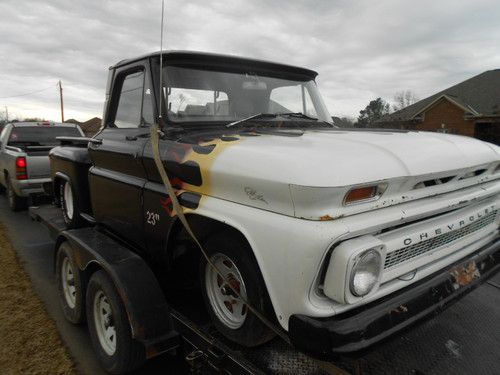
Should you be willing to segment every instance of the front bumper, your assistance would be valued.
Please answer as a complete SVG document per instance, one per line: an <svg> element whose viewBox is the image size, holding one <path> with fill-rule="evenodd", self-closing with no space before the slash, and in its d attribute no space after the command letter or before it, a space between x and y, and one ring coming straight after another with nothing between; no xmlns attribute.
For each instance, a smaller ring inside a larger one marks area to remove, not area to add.
<svg viewBox="0 0 500 375"><path fill-rule="evenodd" d="M447 267L408 287L381 299L339 315L327 318L314 318L303 315L291 315L289 322L289 335L294 345L299 349L308 353L325 356L330 354L355 352L366 348L432 313L441 311L454 301L471 291L497 272L500 268L500 239L498 236L494 241L458 262Z"/></svg>

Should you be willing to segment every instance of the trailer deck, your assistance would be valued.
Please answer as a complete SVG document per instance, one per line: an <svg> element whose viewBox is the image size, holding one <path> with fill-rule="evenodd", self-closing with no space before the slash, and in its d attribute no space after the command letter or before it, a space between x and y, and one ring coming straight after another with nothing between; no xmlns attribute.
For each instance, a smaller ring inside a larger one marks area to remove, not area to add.
<svg viewBox="0 0 500 375"><path fill-rule="evenodd" d="M331 362L319 361L297 351L278 338L265 345L252 349L240 347L224 339L212 326L200 306L201 302L194 291L192 298L173 302L167 299L172 308L170 315L175 329L182 339L182 351L192 369L210 368L216 371L223 369L235 374L256 374L260 373L281 374L338 374L345 373L364 374L411 373L415 374L468 373L497 373L500 369L500 273L456 303L441 314L412 327L404 332L381 343L368 351L351 356L338 356ZM49 230L53 239L66 229L58 208L51 206L43 206L30 208L30 215L34 220L42 222Z"/></svg>

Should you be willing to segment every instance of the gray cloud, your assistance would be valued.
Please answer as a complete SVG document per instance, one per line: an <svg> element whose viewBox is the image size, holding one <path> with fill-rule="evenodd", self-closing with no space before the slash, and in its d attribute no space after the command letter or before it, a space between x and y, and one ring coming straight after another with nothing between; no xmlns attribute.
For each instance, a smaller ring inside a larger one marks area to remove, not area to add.
<svg viewBox="0 0 500 375"><path fill-rule="evenodd" d="M166 45L172 49L190 49L240 55L306 66L319 71L318 83L332 114L354 116L372 99L380 96L390 101L396 91L411 89L421 98L486 70L500 67L500 9L495 1L458 2L454 1L330 1L323 0L309 1L196 1L166 0ZM159 49L160 1L78 1L56 0L35 1L3 0L0 5L0 97L28 92L53 85L51 89L29 96L0 100L0 106L8 105L11 113L26 116L41 116L58 120L58 95L55 84L61 78L65 90L66 118L75 117L81 120L101 114L108 66L122 59Z"/></svg>

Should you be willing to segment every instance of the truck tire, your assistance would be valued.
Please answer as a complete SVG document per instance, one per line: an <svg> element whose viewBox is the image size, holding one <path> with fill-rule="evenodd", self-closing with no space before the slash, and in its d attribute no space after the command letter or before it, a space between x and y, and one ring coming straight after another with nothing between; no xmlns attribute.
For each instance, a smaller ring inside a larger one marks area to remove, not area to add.
<svg viewBox="0 0 500 375"><path fill-rule="evenodd" d="M70 181L63 180L60 184L60 189L59 193L60 201L60 205L63 215L64 220L68 228L78 228L84 226L84 221L81 217L74 191Z"/></svg>
<svg viewBox="0 0 500 375"><path fill-rule="evenodd" d="M82 324L85 320L85 313L84 300L85 294L84 287L84 283L82 279L82 274L74 261L73 254L71 247L67 242L63 242L59 247L56 258L56 277L58 288L60 301L65 318L70 322L74 324Z"/></svg>
<svg viewBox="0 0 500 375"><path fill-rule="evenodd" d="M12 187L11 181L9 177L7 177L7 196L10 209L15 212L26 208L27 200L26 198L18 196Z"/></svg>
<svg viewBox="0 0 500 375"><path fill-rule="evenodd" d="M128 319L127 314L122 301L112 281L105 271L99 270L92 275L87 288L86 301L87 322L93 347L99 359L101 364L109 373L116 374L122 374L133 370L141 366L145 360L145 351L144 346L132 338L130 325Z"/></svg>
<svg viewBox="0 0 500 375"><path fill-rule="evenodd" d="M251 313L246 306L223 281L223 280L202 255L200 263L200 276L201 288L207 309L214 325L228 339L246 347L253 347L265 343L274 337L274 333L255 315ZM232 231L224 231L208 238L205 243L204 248L211 260L226 277L234 288L256 309L269 319L274 313L269 299L264 281L249 245L241 236Z"/></svg>

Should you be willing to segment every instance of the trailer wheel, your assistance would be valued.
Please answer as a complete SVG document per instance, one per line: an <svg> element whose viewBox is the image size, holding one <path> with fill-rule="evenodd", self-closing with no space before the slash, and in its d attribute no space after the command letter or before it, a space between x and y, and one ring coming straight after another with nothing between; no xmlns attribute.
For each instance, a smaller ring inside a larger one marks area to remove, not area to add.
<svg viewBox="0 0 500 375"><path fill-rule="evenodd" d="M131 335L131 331L127 315L122 301L113 283L105 271L100 270L94 273L91 278L88 285L86 297L86 301L87 321L92 343L95 351L103 367L109 372L113 374L120 374L131 371L141 366L145 359L145 351L143 345L133 339Z"/></svg>
<svg viewBox="0 0 500 375"><path fill-rule="evenodd" d="M25 208L26 208L26 204L27 202L26 198L18 196L14 190L11 181L9 177L7 177L7 195L9 206L12 211L19 211Z"/></svg>
<svg viewBox="0 0 500 375"><path fill-rule="evenodd" d="M243 346L252 347L265 343L274 337L274 333L256 316L249 311L247 307L209 263L202 257L200 264L200 277L202 293L209 313L214 324L219 331L229 339ZM205 244L205 249L208 253L211 260L226 278L234 289L254 307L269 318L273 313L272 308L265 285L256 262L252 256L252 251L247 243L237 234L231 231L225 231L209 238Z"/></svg>
<svg viewBox="0 0 500 375"><path fill-rule="evenodd" d="M77 266L74 260L71 248L69 244L64 241L59 247L56 259L56 276L60 300L64 315L67 320L74 324L80 324L85 321L84 292L84 284L82 280L82 275Z"/></svg>
<svg viewBox="0 0 500 375"><path fill-rule="evenodd" d="M75 197L73 188L70 181L63 180L60 184L60 189L59 193L60 201L60 205L62 210L63 216L65 222L69 228L78 228L82 226L84 222L80 215L80 211L77 204Z"/></svg>

